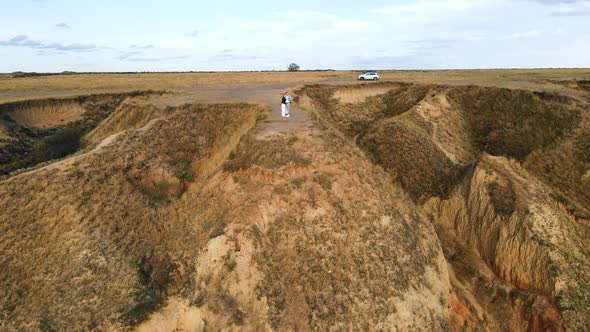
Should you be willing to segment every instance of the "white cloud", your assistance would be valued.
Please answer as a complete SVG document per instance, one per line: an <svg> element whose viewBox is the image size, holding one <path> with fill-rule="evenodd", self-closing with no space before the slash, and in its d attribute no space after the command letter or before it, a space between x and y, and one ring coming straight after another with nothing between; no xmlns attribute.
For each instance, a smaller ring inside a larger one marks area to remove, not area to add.
<svg viewBox="0 0 590 332"><path fill-rule="evenodd" d="M0 49L11 53L11 59L19 59L19 50L34 49L30 53L40 50L81 54L95 45L109 45L115 49L107 52L104 47L95 46L92 63L101 63L102 68L154 69L169 68L176 70L238 70L283 69L289 62L296 62L305 69L322 68L346 69L361 68L452 68L572 66L581 67L589 66L590 32L586 13L590 13L590 0L395 0L384 6L371 8L371 2L349 3L352 8L344 11L336 3L327 10L320 10L313 3L301 3L301 8L274 12L261 9L251 16L236 10L227 13L217 12L214 20L197 16L182 19L182 14L169 24L163 24L155 28L152 21L139 17L136 23L116 26L118 34L96 27L86 31L88 23L70 22L77 27L66 34L60 32L31 31L27 22L14 31L0 30ZM10 60L0 64L0 68L10 68L23 62ZM50 66L53 59L48 53L43 60ZM36 37L17 36L19 31ZM56 62L63 58L64 64L68 56L55 57ZM75 41L86 41L82 46ZM141 67L133 65L143 62Z"/></svg>
<svg viewBox="0 0 590 332"><path fill-rule="evenodd" d="M63 22L59 23L58 24L57 22L56 27L66 29L70 29L70 26L67 24Z"/></svg>
<svg viewBox="0 0 590 332"><path fill-rule="evenodd" d="M420 0L412 2L401 2L397 4L387 5L383 7L370 10L371 13L376 14L382 14L411 15L420 16L429 13L435 13L465 12L482 5L491 2L486 0L442 0L438 1L428 0Z"/></svg>
<svg viewBox="0 0 590 332"><path fill-rule="evenodd" d="M130 44L130 48L135 49L153 49L155 46L152 44L140 45L136 44L132 44L131 46Z"/></svg>
<svg viewBox="0 0 590 332"><path fill-rule="evenodd" d="M513 39L517 39L530 38L537 37L542 33L539 31L535 30L531 30L529 31L523 32L519 32L513 33L507 36L507 38Z"/></svg>
<svg viewBox="0 0 590 332"><path fill-rule="evenodd" d="M186 34L186 36L195 38L198 37L199 37L200 32L198 31L200 30L194 30Z"/></svg>
<svg viewBox="0 0 590 332"><path fill-rule="evenodd" d="M551 14L554 16L590 16L590 1L581 0L573 3L559 3L556 9L553 10Z"/></svg>

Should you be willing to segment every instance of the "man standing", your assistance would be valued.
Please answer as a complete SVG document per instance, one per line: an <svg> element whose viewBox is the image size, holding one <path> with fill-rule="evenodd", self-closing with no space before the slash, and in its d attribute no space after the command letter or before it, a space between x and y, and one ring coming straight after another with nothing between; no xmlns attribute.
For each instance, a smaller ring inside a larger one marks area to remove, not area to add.
<svg viewBox="0 0 590 332"><path fill-rule="evenodd" d="M292 100L292 98L287 91L286 96L286 117L290 117L291 106Z"/></svg>

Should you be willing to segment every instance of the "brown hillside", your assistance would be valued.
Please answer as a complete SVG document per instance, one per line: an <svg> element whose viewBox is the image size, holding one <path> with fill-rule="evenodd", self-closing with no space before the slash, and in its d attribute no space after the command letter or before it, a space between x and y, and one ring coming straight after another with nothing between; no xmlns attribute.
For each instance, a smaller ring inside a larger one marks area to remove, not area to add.
<svg viewBox="0 0 590 332"><path fill-rule="evenodd" d="M585 90L555 83L561 77L545 76L513 76L505 85L528 82L524 87L559 86L565 94L480 86L461 86L458 76L445 76L450 85L410 82L419 76L400 82L341 84L335 75L333 84L305 86L293 92L296 101L290 118L282 118L276 108L286 86L189 87L187 82L176 82L174 93L132 93L23 101L0 105L0 298L0 331L58 331L81 330L116 331L359 331L584 331L590 324L590 241L590 114ZM267 75L281 82L303 77L314 83L318 77L311 74ZM148 87L172 75L131 76ZM216 78L215 86L230 78L247 84L253 78L235 74ZM68 80L56 75L41 80L69 85L82 79ZM198 84L203 76L188 74L179 76ZM21 84L37 84L34 78L23 78ZM113 80L123 76L96 75ZM129 83L117 81L117 90Z"/></svg>
<svg viewBox="0 0 590 332"><path fill-rule="evenodd" d="M384 94L380 85L366 85L364 89L379 91L378 95L365 93L368 97L355 103L341 103L331 96L347 92L335 87L312 86L299 90L299 99L321 119L341 130L368 153L372 160L386 169L416 201L422 204L436 224L449 266L453 293L451 302L455 316L451 318L451 325L494 330L537 330L554 329L583 330L590 322L590 314L582 303L590 299L589 279L582 277L590 272L590 258L588 250L588 213L590 188L585 177L589 166L584 150L589 124L587 106L569 98L551 94L493 88L469 87L417 86L400 84ZM474 255L461 258L457 256L458 247L464 256L473 251ZM394 112L387 112L392 104L399 105ZM364 123L357 129L353 124ZM362 112L351 111L360 108Z"/></svg>

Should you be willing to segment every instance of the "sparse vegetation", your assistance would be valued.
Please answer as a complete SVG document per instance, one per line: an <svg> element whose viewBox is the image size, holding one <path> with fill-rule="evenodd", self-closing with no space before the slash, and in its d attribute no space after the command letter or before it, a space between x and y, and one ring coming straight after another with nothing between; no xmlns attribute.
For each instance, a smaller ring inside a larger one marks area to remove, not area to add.
<svg viewBox="0 0 590 332"><path fill-rule="evenodd" d="M304 177L298 177L300 178L296 178L291 181L292 184L295 189L300 189L306 181L307 179Z"/></svg>
<svg viewBox="0 0 590 332"><path fill-rule="evenodd" d="M465 89L456 89L449 94L465 108L465 114L472 130L472 138L477 146L482 150L493 155L512 157L522 160L528 156L533 150L546 147L573 130L580 120L579 112L568 105L568 100L563 98L551 98L525 91L514 91L506 89L474 88Z"/></svg>
<svg viewBox="0 0 590 332"><path fill-rule="evenodd" d="M368 133L358 143L369 152L377 162L385 166L397 178L412 197L417 200L423 199L433 196L446 196L462 176L467 169L464 165L454 164L432 141L429 134L425 130L406 119L399 119L395 118L385 122L378 128L372 132Z"/></svg>
<svg viewBox="0 0 590 332"><path fill-rule="evenodd" d="M182 208L165 202L174 200L181 178L188 181L188 162L197 161L237 128L253 121L256 106L244 105L208 105L202 114L193 114L188 106L174 109L169 117L146 130L126 132L99 153L86 155L75 165L64 164L63 170L45 178L44 168L22 177L16 176L6 179L0 187L0 204L14 208L0 210L1 237L10 236L11 252L18 256L6 256L7 262L0 271L1 288L10 291L0 301L0 308L18 306L20 311L9 321L0 318L1 326L18 326L29 319L22 313L29 312L29 317L38 317L37 308L44 308L49 324L56 330L87 329L90 324L90 315L98 326L114 319L130 327L138 324L159 308L160 300L179 293L190 281L184 271L192 269L197 252L211 236L223 235L225 218L217 215L202 216L197 220L212 220L208 229L193 227L194 215L180 216L172 211L193 211L204 208L207 198L194 198ZM40 270L57 277L31 282ZM30 250L29 236L33 236L37 250ZM183 253L184 243L189 243L195 248ZM18 261L30 262L25 269L18 267ZM207 139L194 140L195 131ZM26 207L25 201L42 203ZM21 220L28 220L27 227L19 226ZM185 136L190 138L186 147ZM41 301L48 305L37 305ZM32 290L25 293L24 288Z"/></svg>
<svg viewBox="0 0 590 332"><path fill-rule="evenodd" d="M191 182L195 179L194 178L191 161L186 159L181 159L176 163L175 168L175 175L179 180L187 182Z"/></svg>
<svg viewBox="0 0 590 332"><path fill-rule="evenodd" d="M0 147L12 155L31 153L33 146L46 140L59 150L76 141L56 134L65 127L80 130L83 144L91 146L77 156L2 179L0 198L0 252L4 253L0 279L0 329L83 330L131 329L142 323L147 331L169 319L172 328L192 324L207 330L370 330L375 328L409 330L489 330L574 329L585 324L586 312L588 261L582 244L587 237L584 215L588 180L588 116L580 103L555 94L506 91L500 89L386 82L368 85L307 86L297 93L300 104L310 108L319 126L286 133L250 129L267 115L260 106L247 104L161 106L186 102L188 84L239 84L267 76L278 82L321 78L318 74L296 73L233 74L219 78L210 74L93 75L101 89L120 89L138 81L145 86L168 84L185 92L160 99L141 98L75 101L87 111L80 123L32 129L9 117L0 117L0 133L30 138L26 146L7 145L0 135ZM437 79L460 83L482 77L479 71L436 72ZM406 77L408 82L434 80L432 73L382 72L382 79ZM518 79L523 85L550 75L553 71L532 71ZM54 89L65 81L58 75L38 77ZM12 91L24 88L32 78L21 77ZM341 80L351 73L336 72L327 74ZM567 284L558 291L553 287L556 280ZM18 163L0 154L1 163ZM510 79L513 72L493 71ZM582 90L572 88L567 94L573 96ZM490 153L517 158L489 157ZM518 135L534 135L519 142ZM205 76L214 82L199 82ZM273 126L272 120L259 125Z"/></svg>
<svg viewBox="0 0 590 332"><path fill-rule="evenodd" d="M331 176L325 173L321 172L316 172L313 176L313 178L314 182L318 183L325 191L330 191L332 188L332 181Z"/></svg>
<svg viewBox="0 0 590 332"><path fill-rule="evenodd" d="M257 109L256 112L255 116L256 122L260 122L266 120L268 117L268 112L262 109Z"/></svg>
<svg viewBox="0 0 590 332"><path fill-rule="evenodd" d="M225 256L224 260L224 264L228 272L232 272L235 268L237 264L234 258L229 255L229 254Z"/></svg>
<svg viewBox="0 0 590 332"><path fill-rule="evenodd" d="M289 143L289 137L273 139L272 141L265 141L248 138L244 139L230 156L224 167L224 171L234 172L243 169L250 168L254 166L270 169L276 169L285 166L306 166L311 162L291 146L293 142Z"/></svg>
<svg viewBox="0 0 590 332"><path fill-rule="evenodd" d="M38 100L0 104L0 113L10 133L10 139L0 143L0 175L9 173L17 169L28 167L50 160L60 158L75 152L80 148L92 141L82 137L108 117L122 102L124 98L151 94L152 92L147 92L134 92L127 94L81 96L73 98ZM96 133L92 134L94 138L104 138L110 132L117 129L123 130L107 120L107 125ZM124 116L122 122L131 121L135 116Z"/></svg>
<svg viewBox="0 0 590 332"><path fill-rule="evenodd" d="M191 303L191 305L193 305L197 307L202 307L207 301L207 296L208 294L206 290L202 290L201 292L200 290L197 296Z"/></svg>

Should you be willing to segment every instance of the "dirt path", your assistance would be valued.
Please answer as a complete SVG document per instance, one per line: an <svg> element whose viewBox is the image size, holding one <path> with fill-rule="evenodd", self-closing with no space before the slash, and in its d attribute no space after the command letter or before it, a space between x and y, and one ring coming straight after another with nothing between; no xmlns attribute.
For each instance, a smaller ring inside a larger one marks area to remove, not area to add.
<svg viewBox="0 0 590 332"><path fill-rule="evenodd" d="M263 139L275 133L294 131L308 131L313 129L313 122L307 113L298 109L293 105L291 112L291 117L287 118L281 117L281 99L284 92L294 90L297 85L285 84L274 84L272 85L256 85L238 86L195 88L181 90L181 95L176 95L169 97L164 97L155 101L157 106L176 106L187 103L209 103L232 102L245 102L262 104L270 108L270 113L267 119L262 122L258 127L257 138Z"/></svg>

